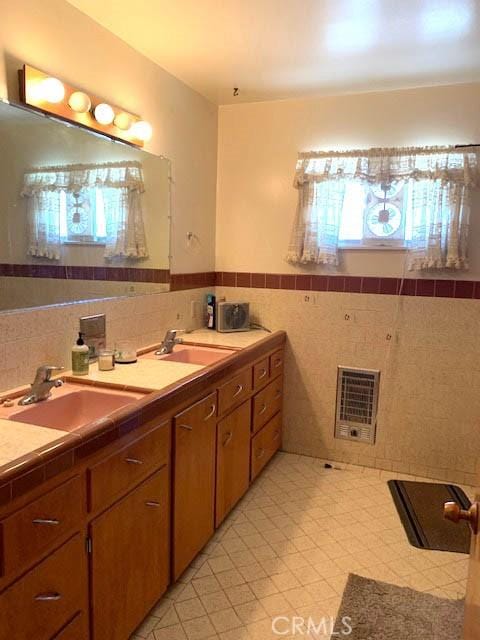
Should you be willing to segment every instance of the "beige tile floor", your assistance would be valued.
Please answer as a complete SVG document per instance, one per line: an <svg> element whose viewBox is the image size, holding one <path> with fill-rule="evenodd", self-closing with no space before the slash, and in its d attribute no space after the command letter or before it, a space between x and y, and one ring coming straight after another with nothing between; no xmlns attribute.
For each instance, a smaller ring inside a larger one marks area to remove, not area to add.
<svg viewBox="0 0 480 640"><path fill-rule="evenodd" d="M322 460L279 452L253 485L206 547L180 579L165 595L133 636L134 640L262 640L303 636L291 634L290 617L297 616L307 619L310 615L317 625L324 616L328 630L328 617L336 614L349 572L449 598L461 598L465 595L468 555L419 550L408 544L385 481L400 475L359 467L337 464L340 469L326 470ZM277 623L282 636L272 632L272 619L275 615L287 617ZM314 638L329 638L323 631ZM470 495L473 489L465 487Z"/></svg>

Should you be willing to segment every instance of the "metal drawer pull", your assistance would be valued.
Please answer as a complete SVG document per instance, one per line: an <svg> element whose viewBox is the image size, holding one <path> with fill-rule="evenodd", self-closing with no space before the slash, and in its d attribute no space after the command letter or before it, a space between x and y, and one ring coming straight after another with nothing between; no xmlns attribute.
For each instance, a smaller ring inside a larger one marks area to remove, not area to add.
<svg viewBox="0 0 480 640"><path fill-rule="evenodd" d="M215 413L216 409L216 405L214 403L212 406L211 404L211 409L207 416L205 416L204 421L206 421L210 419Z"/></svg>
<svg viewBox="0 0 480 640"><path fill-rule="evenodd" d="M267 405L265 402L262 406L261 411L260 409L259 415L262 415L267 409Z"/></svg>
<svg viewBox="0 0 480 640"><path fill-rule="evenodd" d="M61 599L61 595L58 593L53 592L51 593L39 594L33 598L37 601L57 601Z"/></svg>
<svg viewBox="0 0 480 640"><path fill-rule="evenodd" d="M151 507L159 507L161 506L159 502L153 501L146 501L145 504L146 506Z"/></svg>
<svg viewBox="0 0 480 640"><path fill-rule="evenodd" d="M256 456L257 460L258 459L262 458L265 452L265 450L266 449L262 448L261 449L257 451Z"/></svg>
<svg viewBox="0 0 480 640"><path fill-rule="evenodd" d="M279 359L275 360L275 365L274 365L276 368L280 366L282 363L282 359Z"/></svg>
<svg viewBox="0 0 480 640"><path fill-rule="evenodd" d="M183 429L191 431L193 430L193 427L189 425L183 424L179 424L178 426Z"/></svg>
<svg viewBox="0 0 480 640"><path fill-rule="evenodd" d="M51 519L35 518L32 522L33 524L46 525L52 525L52 526L61 524L59 523L61 522L57 519Z"/></svg>
<svg viewBox="0 0 480 640"><path fill-rule="evenodd" d="M282 395L281 390L279 390L276 392L275 399L279 399L281 396Z"/></svg>
<svg viewBox="0 0 480 640"><path fill-rule="evenodd" d="M230 431L225 434L226 436L226 437L222 444L223 446L227 446L230 441L231 441L233 435L234 434Z"/></svg>
<svg viewBox="0 0 480 640"><path fill-rule="evenodd" d="M139 459L128 457L125 460L127 463L137 465L142 465L143 463L143 461Z"/></svg>
<svg viewBox="0 0 480 640"><path fill-rule="evenodd" d="M264 368L262 368L261 371L261 376L260 374L259 379L263 379L267 374L267 370Z"/></svg>
<svg viewBox="0 0 480 640"><path fill-rule="evenodd" d="M277 429L274 433L274 435L273 439L275 440L279 437L280 433L279 429L278 431Z"/></svg>
<svg viewBox="0 0 480 640"><path fill-rule="evenodd" d="M237 397L243 390L244 388L242 384L239 384L238 383L236 392L233 394L233 398Z"/></svg>

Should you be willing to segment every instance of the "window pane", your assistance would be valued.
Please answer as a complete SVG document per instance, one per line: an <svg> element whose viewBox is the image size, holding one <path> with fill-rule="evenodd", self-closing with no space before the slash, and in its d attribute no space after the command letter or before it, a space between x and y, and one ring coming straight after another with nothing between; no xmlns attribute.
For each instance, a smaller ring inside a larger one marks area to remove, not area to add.
<svg viewBox="0 0 480 640"><path fill-rule="evenodd" d="M60 238L64 239L68 237L67 222L67 203L66 205L67 200L65 191L61 191L60 194Z"/></svg>
<svg viewBox="0 0 480 640"><path fill-rule="evenodd" d="M96 194L95 227L95 235L97 239L102 239L106 237L106 222L105 217L104 196L101 189L96 189Z"/></svg>
<svg viewBox="0 0 480 640"><path fill-rule="evenodd" d="M341 218L339 237L339 241L361 241L363 238L363 221L366 195L365 188L360 183L352 181L346 185L345 195Z"/></svg>

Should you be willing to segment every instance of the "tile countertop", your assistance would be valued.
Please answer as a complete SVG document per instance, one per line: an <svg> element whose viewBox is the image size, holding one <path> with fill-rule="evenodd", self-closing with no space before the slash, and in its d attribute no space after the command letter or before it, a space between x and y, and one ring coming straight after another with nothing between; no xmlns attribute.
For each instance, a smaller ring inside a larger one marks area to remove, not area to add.
<svg viewBox="0 0 480 640"><path fill-rule="evenodd" d="M117 365L113 371L99 371L96 363L90 366L90 374L78 378L79 383L83 382L113 384L119 387L136 387L144 390L159 391L205 368L205 366L175 362L163 361L160 368L156 360L140 359L137 363L126 365ZM57 441L69 433L65 431L17 422L0 418L0 467L7 465L11 468L15 462L39 449ZM242 349L252 345L270 335L267 331L259 330L224 334L206 329L199 329L185 335L185 343L189 343ZM9 392L3 392L1 396L6 397ZM70 376L71 372L66 372L62 375Z"/></svg>

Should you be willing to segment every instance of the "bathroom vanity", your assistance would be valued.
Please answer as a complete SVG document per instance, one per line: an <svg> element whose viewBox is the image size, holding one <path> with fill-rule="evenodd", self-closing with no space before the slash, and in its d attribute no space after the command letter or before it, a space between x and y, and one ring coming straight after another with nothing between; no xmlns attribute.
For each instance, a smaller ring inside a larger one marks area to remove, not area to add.
<svg viewBox="0 0 480 640"><path fill-rule="evenodd" d="M135 396L126 405L73 430L60 431L59 438L0 467L0 640L126 640L170 585L179 578L281 445L284 347L285 332L266 334L252 331L249 335L222 337L231 343L214 346L220 354L213 363L202 366L189 363L191 355L180 355L177 363L157 361L150 352L143 355L137 365L118 367L114 372L94 372L83 380L67 378L63 397L68 398L68 385L88 391ZM190 335L191 340L204 345L206 331ZM172 382L172 365L180 378ZM226 346L232 347L223 355L220 350ZM210 332L212 342L219 335ZM189 365L195 370L185 375Z"/></svg>

